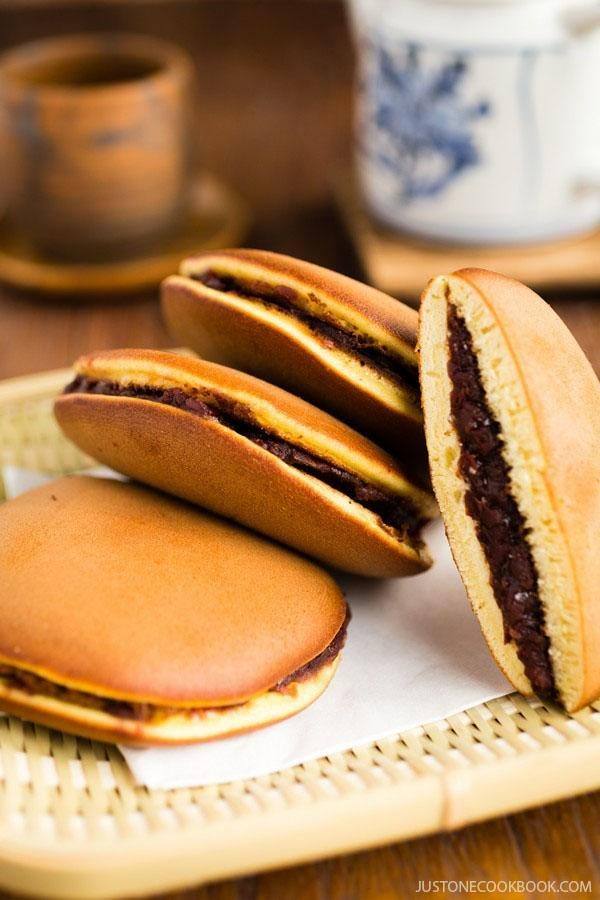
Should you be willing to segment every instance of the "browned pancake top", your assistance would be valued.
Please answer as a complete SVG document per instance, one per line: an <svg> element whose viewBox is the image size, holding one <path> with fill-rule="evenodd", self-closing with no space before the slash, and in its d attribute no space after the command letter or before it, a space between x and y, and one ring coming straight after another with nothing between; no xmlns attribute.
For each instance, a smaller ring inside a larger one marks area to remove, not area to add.
<svg viewBox="0 0 600 900"><path fill-rule="evenodd" d="M344 621L345 605L339 588L326 573L306 560L243 529L140 486L73 475L32 491L0 506L0 600L0 660L32 670L59 683L108 696L165 704L212 705L244 699L271 687L320 653L332 640Z"/></svg>

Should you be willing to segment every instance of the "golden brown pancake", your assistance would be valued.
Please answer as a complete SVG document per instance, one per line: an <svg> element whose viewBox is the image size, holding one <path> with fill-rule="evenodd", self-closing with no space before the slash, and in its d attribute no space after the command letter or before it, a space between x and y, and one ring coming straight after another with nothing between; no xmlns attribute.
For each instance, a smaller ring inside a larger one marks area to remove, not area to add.
<svg viewBox="0 0 600 900"><path fill-rule="evenodd" d="M514 280L484 270L466 269L434 279L423 294L420 331L421 377L427 440L433 482L454 556L491 651L505 674L519 691L559 702L572 712L600 696L600 457L600 384L582 350L556 314L535 293Z"/></svg>
<svg viewBox="0 0 600 900"><path fill-rule="evenodd" d="M92 457L127 475L224 515L339 569L371 576L414 575L431 564L420 538L420 524L436 512L434 497L412 483L391 457L357 433L299 398L250 376L209 362L155 350L123 350L90 355L77 361L75 380L55 403L55 414L65 434Z"/></svg>
<svg viewBox="0 0 600 900"><path fill-rule="evenodd" d="M400 458L405 463L426 471L426 460L418 381L418 363L415 348L418 319L416 311L375 289L344 276L312 264L270 252L254 250L229 250L204 253L184 260L179 273L163 283L162 306L165 323L175 339L196 351L201 357L248 372L287 389L342 419Z"/></svg>
<svg viewBox="0 0 600 900"><path fill-rule="evenodd" d="M0 709L47 725L94 738L136 744L176 744L221 737L262 726L294 714L318 697L334 674L345 635L347 606L335 581L313 563L246 530L139 485L71 475L0 505Z"/></svg>

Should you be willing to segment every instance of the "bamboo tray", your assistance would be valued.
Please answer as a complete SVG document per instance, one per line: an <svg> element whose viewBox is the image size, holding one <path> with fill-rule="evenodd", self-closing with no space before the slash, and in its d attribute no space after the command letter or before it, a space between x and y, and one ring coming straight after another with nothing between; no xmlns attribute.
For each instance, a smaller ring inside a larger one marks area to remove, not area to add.
<svg viewBox="0 0 600 900"><path fill-rule="evenodd" d="M550 706L514 695L469 709L460 714L386 740L252 780L190 790L152 791L136 786L116 747L72 737L9 717L0 717L0 889L42 897L121 897L159 892L419 836L545 803L600 787L600 702L571 717ZM61 436L51 416L51 398L68 380L69 372L61 371L0 383L0 461L57 473L78 469L89 462Z"/></svg>

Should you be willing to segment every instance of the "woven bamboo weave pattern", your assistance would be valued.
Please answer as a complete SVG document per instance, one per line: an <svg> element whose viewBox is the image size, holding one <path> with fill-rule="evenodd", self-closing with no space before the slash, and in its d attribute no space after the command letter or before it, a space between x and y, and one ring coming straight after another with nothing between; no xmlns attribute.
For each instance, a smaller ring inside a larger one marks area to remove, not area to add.
<svg viewBox="0 0 600 900"><path fill-rule="evenodd" d="M600 787L600 702L570 717L553 706L512 695L368 746L353 749L262 778L197 789L150 791L135 784L117 748L58 733L11 717L0 716L0 887L47 896L110 896L163 890L201 881L309 859L456 826ZM58 474L79 469L90 462L62 437L52 417L52 398L69 378L67 371L0 383L0 464L8 463Z"/></svg>

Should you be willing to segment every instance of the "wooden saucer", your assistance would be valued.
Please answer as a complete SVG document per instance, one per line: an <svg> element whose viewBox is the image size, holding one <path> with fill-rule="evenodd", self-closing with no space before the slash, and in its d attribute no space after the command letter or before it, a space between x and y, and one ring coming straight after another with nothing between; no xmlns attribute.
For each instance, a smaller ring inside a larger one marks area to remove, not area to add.
<svg viewBox="0 0 600 900"><path fill-rule="evenodd" d="M185 219L177 233L166 239L160 247L144 255L124 260L96 263L75 263L56 261L39 253L28 241L26 236L11 228L6 218L0 222L0 280L20 288L47 294L90 297L121 292L128 293L156 286L164 277L175 272L184 257L203 250L239 245L249 225L249 213L245 203L234 191L213 176L204 173L198 176L191 189L189 207Z"/></svg>
<svg viewBox="0 0 600 900"><path fill-rule="evenodd" d="M338 203L368 281L380 290L416 304L423 289L431 278L468 265L494 270L518 279L536 290L559 291L570 289L589 290L600 286L600 230L577 237L549 243L531 245L496 247L447 245L436 242L428 242L389 230L375 223L365 211L354 178L349 174L338 180L336 194Z"/></svg>

